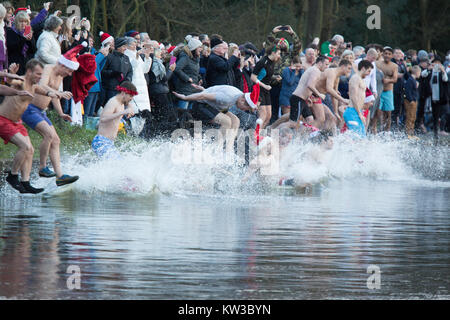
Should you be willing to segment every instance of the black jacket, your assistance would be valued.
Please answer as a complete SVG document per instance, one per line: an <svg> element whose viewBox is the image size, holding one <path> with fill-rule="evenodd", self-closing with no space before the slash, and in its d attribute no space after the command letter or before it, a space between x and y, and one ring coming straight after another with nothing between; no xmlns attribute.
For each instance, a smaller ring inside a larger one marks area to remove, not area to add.
<svg viewBox="0 0 450 320"><path fill-rule="evenodd" d="M191 57L185 52L181 52L178 58L176 63L176 67L173 73L177 76L177 80L175 83L175 88L178 93L188 95L198 91L192 87L189 78L191 78L194 84L199 84L200 76L199 72L200 68L199 64L200 58Z"/></svg>
<svg viewBox="0 0 450 320"><path fill-rule="evenodd" d="M211 53L208 60L208 64L206 74L206 88L218 85L233 85L229 76L229 71L231 71L236 64L239 63L239 59L234 56L230 57L228 60L221 56L216 55L215 53Z"/></svg>
<svg viewBox="0 0 450 320"><path fill-rule="evenodd" d="M419 91L417 87L417 80L412 77L409 73L406 73L405 76L404 82L405 94L405 98L406 100L411 102L413 101L417 102L419 98Z"/></svg>
<svg viewBox="0 0 450 320"><path fill-rule="evenodd" d="M116 86L120 84L123 81L132 81L133 72L131 64L129 58L125 55L117 51L113 51L112 53L107 56L106 62L101 74L102 76L102 87L109 90L115 90Z"/></svg>
<svg viewBox="0 0 450 320"><path fill-rule="evenodd" d="M6 27L6 42L8 53L8 63L10 64L15 63L20 65L17 75L25 75L25 66L28 61L33 58L36 51L36 42L34 37L29 41L21 35L17 34L12 28ZM29 46L25 55L22 52L25 44Z"/></svg>
<svg viewBox="0 0 450 320"><path fill-rule="evenodd" d="M447 102L447 91L448 81L444 82L442 78L443 76L442 72L439 72L438 75L437 80L439 84L439 93L440 97L438 104L446 104ZM425 85L427 85L430 96L432 96L432 90L430 82L432 77L432 70L428 70L428 75L425 79Z"/></svg>

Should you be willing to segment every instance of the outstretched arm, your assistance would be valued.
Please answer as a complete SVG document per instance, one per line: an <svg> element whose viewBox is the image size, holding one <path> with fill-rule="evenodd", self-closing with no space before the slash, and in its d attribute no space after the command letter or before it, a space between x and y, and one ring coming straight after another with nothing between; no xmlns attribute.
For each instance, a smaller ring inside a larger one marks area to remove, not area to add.
<svg viewBox="0 0 450 320"><path fill-rule="evenodd" d="M202 92L193 94L187 96L183 94L179 94L175 92L172 93L179 99L186 101L195 101L202 100L211 101L215 101L215 94L206 93Z"/></svg>
<svg viewBox="0 0 450 320"><path fill-rule="evenodd" d="M33 95L27 91L14 89L14 88L3 85L0 85L0 95L7 96L26 96L33 97Z"/></svg>

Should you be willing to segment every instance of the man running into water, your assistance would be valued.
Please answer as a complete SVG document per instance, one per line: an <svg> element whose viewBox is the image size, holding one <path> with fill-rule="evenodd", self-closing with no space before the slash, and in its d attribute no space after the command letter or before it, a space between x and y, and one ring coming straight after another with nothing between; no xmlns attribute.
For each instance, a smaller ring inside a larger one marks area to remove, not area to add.
<svg viewBox="0 0 450 320"><path fill-rule="evenodd" d="M349 77L352 70L352 63L348 60L345 59L340 61L338 68L328 68L321 74L316 86L318 91L323 94L330 94L333 99L334 115L328 107L322 103L321 98L311 97L312 105L312 109L315 116L318 128L323 129L335 130L337 124L337 120L341 120L339 113L339 102L344 105L348 105L349 100L343 98L338 91L339 80L341 76ZM325 123L326 118L329 120Z"/></svg>
<svg viewBox="0 0 450 320"><path fill-rule="evenodd" d="M0 134L6 145L9 141L17 146L18 150L13 160L12 168L8 173L6 180L12 187L22 193L28 193L35 194L43 192L45 190L33 188L30 184L30 175L32 164L34 150L26 129L22 124L21 118L27 107L32 100L34 94L56 96L54 92L48 91L37 84L41 79L43 71L43 65L37 59L32 59L26 65L26 73L23 81L15 80L11 83L14 88L11 88L0 85L0 94L7 96L0 105ZM21 172L21 182L18 177L19 169Z"/></svg>
<svg viewBox="0 0 450 320"><path fill-rule="evenodd" d="M393 49L390 47L385 47L383 51L383 61L376 61L376 67L380 69L384 73L383 84L383 92L381 93L380 100L379 110L376 111L376 114L374 119L373 126L374 133L376 133L377 120L381 117L381 124L385 131L389 132L391 125L391 114L394 109L394 104L393 85L397 82L398 74L398 68L397 64L393 63L391 60L393 56Z"/></svg>
<svg viewBox="0 0 450 320"><path fill-rule="evenodd" d="M116 87L116 89L119 93L108 101L100 117L98 132L92 143L92 148L97 155L101 158L119 158L119 155L114 146L114 142L117 136L121 120L123 116L127 115L128 118L134 115L133 107L129 106L129 104L133 98L138 94L135 86L131 82L125 81L121 85Z"/></svg>
<svg viewBox="0 0 450 320"><path fill-rule="evenodd" d="M71 99L73 95L69 92L58 92L64 78L70 75L79 68L79 64L74 60L68 60L65 56L61 56L56 65L45 65L40 84L43 88L48 88L48 95L36 95L27 108L22 117L23 122L41 135L43 139L39 147L40 153L40 159L39 176L47 178L56 177L56 185L61 186L72 183L78 180L79 176L71 176L63 174L60 165L60 139L54 127L48 118L46 112L51 101L54 109L63 120L71 121L71 117L63 113L60 101L60 98ZM82 44L66 53L66 55L73 54L82 49ZM47 160L49 155L55 172L54 174L47 166ZM57 96L51 96L51 92L56 93Z"/></svg>
<svg viewBox="0 0 450 320"><path fill-rule="evenodd" d="M289 116L289 122L281 124L280 128L285 127L296 128L298 120L301 114L306 122L310 125L316 126L314 119L312 110L308 103L308 102L313 94L315 98L325 99L325 95L320 93L316 87L318 81L322 72L328 68L329 62L328 58L323 56L319 56L316 61L315 65L309 68L304 72L296 89L293 93L290 99L291 110L289 115L287 114L282 117L273 124L273 128L277 127L281 123L286 121Z"/></svg>
<svg viewBox="0 0 450 320"><path fill-rule="evenodd" d="M366 137L366 121L362 113L364 107L366 95L366 84L364 80L367 76L369 76L373 68L372 63L366 60L362 60L358 65L358 72L353 75L350 80L349 85L349 89L350 105L345 109L343 117L347 125L350 130L355 132L362 137Z"/></svg>

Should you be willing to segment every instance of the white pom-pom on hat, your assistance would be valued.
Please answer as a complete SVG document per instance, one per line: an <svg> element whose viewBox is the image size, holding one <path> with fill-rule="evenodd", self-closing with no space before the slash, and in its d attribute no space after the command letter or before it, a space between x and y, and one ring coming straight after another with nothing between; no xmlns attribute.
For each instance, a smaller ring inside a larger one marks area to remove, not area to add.
<svg viewBox="0 0 450 320"><path fill-rule="evenodd" d="M101 36L105 33L102 31L101 31L99 32L99 36Z"/></svg>
<svg viewBox="0 0 450 320"><path fill-rule="evenodd" d="M261 127L263 125L263 121L260 117L256 122L257 125L258 123Z"/></svg>
<svg viewBox="0 0 450 320"><path fill-rule="evenodd" d="M85 41L83 41L81 45L86 48L88 45L89 44Z"/></svg>

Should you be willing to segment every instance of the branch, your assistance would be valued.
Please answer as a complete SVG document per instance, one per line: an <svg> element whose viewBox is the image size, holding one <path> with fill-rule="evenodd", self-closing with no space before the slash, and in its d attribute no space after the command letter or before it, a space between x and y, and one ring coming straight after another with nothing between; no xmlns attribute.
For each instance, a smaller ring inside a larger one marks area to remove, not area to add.
<svg viewBox="0 0 450 320"><path fill-rule="evenodd" d="M135 0L136 7L135 8L133 12L129 15L128 16L120 28L118 32L118 34L122 34L127 24L131 19L133 17L136 15L139 9L139 7L144 5L150 0L144 0L138 1L140 0Z"/></svg>
<svg viewBox="0 0 450 320"><path fill-rule="evenodd" d="M169 22L178 24L191 27L194 25L184 22L174 19L168 18L164 15L160 13L158 13L156 14L160 16L167 22Z"/></svg>

